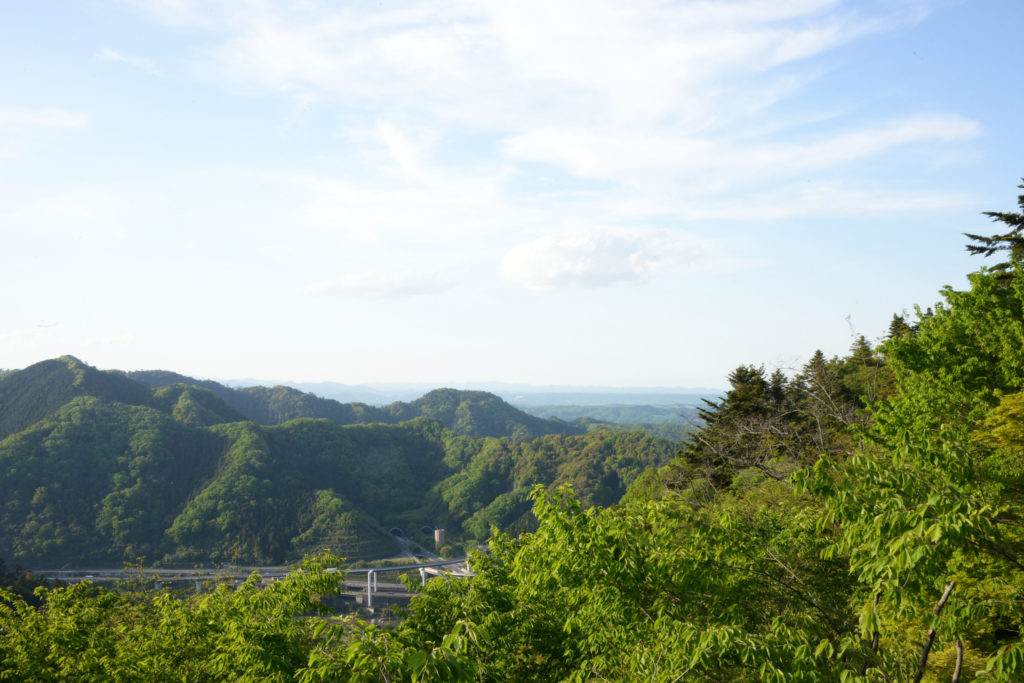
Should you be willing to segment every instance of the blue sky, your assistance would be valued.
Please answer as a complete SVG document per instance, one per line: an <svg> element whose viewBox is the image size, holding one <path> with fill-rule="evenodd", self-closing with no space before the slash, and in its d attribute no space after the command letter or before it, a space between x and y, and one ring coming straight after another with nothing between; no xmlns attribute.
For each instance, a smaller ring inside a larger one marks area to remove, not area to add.
<svg viewBox="0 0 1024 683"><path fill-rule="evenodd" d="M661 2L397 2L86 1L0 4L0 367L18 367L68 352L98 367L170 369L199 376L342 382L402 381L644 386L724 386L727 373L742 362L792 369L817 349L842 355L856 334L880 339L893 313L936 302L941 285L965 286L964 275L984 263L965 254L962 233L994 231L981 211L1014 210L1023 164L1021 126L1024 4L1013 0L844 2L837 0Z"/></svg>

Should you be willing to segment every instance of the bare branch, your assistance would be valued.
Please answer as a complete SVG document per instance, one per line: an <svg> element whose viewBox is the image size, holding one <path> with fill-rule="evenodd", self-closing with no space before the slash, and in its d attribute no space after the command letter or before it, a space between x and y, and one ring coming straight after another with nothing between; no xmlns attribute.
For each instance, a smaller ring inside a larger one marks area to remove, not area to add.
<svg viewBox="0 0 1024 683"><path fill-rule="evenodd" d="M922 651L917 672L914 679L914 683L919 683L924 673L929 655L936 635L936 627L933 625L929 631L928 636ZM937 619L945 605L956 583L954 580L947 585L934 611L934 617Z"/></svg>

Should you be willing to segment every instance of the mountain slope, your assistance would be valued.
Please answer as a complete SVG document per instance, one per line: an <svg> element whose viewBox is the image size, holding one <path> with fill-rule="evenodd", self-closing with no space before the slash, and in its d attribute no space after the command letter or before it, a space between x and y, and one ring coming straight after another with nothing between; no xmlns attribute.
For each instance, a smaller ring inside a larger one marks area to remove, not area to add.
<svg viewBox="0 0 1024 683"><path fill-rule="evenodd" d="M673 445L643 434L598 430L584 435L532 434L567 425L526 416L491 394L438 389L416 402L366 410L283 388L238 390L185 381L174 373L147 374L154 389L121 372L101 372L67 356L0 376L0 415L11 434L0 440L0 556L26 565L99 564L115 565L141 557L171 563L200 562L281 563L324 546L354 559L394 554L398 545L386 529L398 525L414 534L422 527L443 527L451 540L485 537L492 523L507 529L530 528L527 495L533 485L574 484L589 503L614 504L643 468L662 465L672 457ZM328 412L335 418L301 417L278 424L259 425L220 396L251 398L275 420L297 411ZM338 420L381 418L370 424L338 424Z"/></svg>
<svg viewBox="0 0 1024 683"><path fill-rule="evenodd" d="M37 562L100 561L109 558L111 548L118 548L118 560L158 553L163 531L200 482L214 471L225 442L214 434L185 425L152 408L105 402L97 397L79 395L48 418L0 442L0 487L6 500L0 514L0 552Z"/></svg>
<svg viewBox="0 0 1024 683"><path fill-rule="evenodd" d="M265 425L277 425L301 417L327 419L341 425L383 422L393 424L419 417L436 419L449 429L468 436L493 437L534 438L548 434L583 434L586 427L553 419L540 418L515 408L497 396L486 392L451 389L437 389L412 402L396 402L382 408L359 403L342 403L284 386L232 388L209 380L198 380L168 371L137 371L126 373L128 377L155 389L183 383L209 390L246 419Z"/></svg>
<svg viewBox="0 0 1024 683"><path fill-rule="evenodd" d="M150 394L146 388L117 373L102 372L71 356L63 356L59 358L40 362L21 370L7 372L0 376L0 439L26 428L51 414L74 398L80 396L94 396L108 401L144 405L150 400Z"/></svg>
<svg viewBox="0 0 1024 683"><path fill-rule="evenodd" d="M534 438L548 434L581 434L585 429L561 421L540 418L521 411L493 394L480 391L469 391L444 388L430 391L422 397L410 403L397 402L383 408L397 421L406 420L415 417L429 417L437 420L457 433L469 436L486 437L507 436L520 439Z"/></svg>

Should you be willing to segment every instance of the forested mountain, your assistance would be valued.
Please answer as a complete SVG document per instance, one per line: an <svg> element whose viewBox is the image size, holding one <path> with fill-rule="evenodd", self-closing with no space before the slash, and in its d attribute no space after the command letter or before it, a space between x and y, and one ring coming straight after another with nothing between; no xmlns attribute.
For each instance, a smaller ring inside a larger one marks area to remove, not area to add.
<svg viewBox="0 0 1024 683"><path fill-rule="evenodd" d="M523 410L538 416L566 421L589 430L608 428L631 431L640 430L675 443L683 442L694 427L698 426L702 419L697 406L686 404L663 405L607 404L603 405L526 405Z"/></svg>
<svg viewBox="0 0 1024 683"><path fill-rule="evenodd" d="M555 419L541 419L517 409L496 396L487 392L437 389L412 402L397 402L381 407L358 403L342 403L284 386L232 388L209 380L198 380L168 371L134 371L126 376L153 388L184 384L209 390L247 419L266 425L280 424L296 418L324 418L342 425L380 422L393 424L418 417L428 417L439 421L448 428L467 436L533 438L547 434L581 434L587 429Z"/></svg>
<svg viewBox="0 0 1024 683"><path fill-rule="evenodd" d="M578 425L574 425L555 419L539 418L517 409L493 394L480 391L461 391L447 388L434 390L410 403L396 402L384 407L383 411L391 416L391 421L401 421L420 416L436 419L453 431L469 436L490 437L508 436L517 439L528 439L550 434L580 434L587 430Z"/></svg>
<svg viewBox="0 0 1024 683"><path fill-rule="evenodd" d="M349 557L381 557L398 549L387 527L443 526L451 539L486 539L491 527L525 529L534 523L526 495L534 484L574 483L594 504L614 504L643 469L664 464L674 455L670 443L641 434L597 430L587 435L541 434L566 425L525 415L490 394L445 389L431 392L418 401L379 408L342 404L281 387L236 390L170 373L101 372L72 357L63 357L0 376L0 422L8 432L0 444L0 489L5 493L0 515L0 556L25 564L116 563L143 555L151 561L277 563L326 547Z"/></svg>
<svg viewBox="0 0 1024 683"><path fill-rule="evenodd" d="M38 363L22 370L8 372L0 377L0 439L21 430L51 414L75 397L84 396L94 396L101 399L132 404L146 404L152 395L145 387L118 374L101 372L69 356Z"/></svg>
<svg viewBox="0 0 1024 683"><path fill-rule="evenodd" d="M670 423L689 424L697 420L699 416L696 405L686 404L653 405L619 404L610 403L598 405L547 405L525 406L526 411L533 415L553 417L566 421L572 421L581 418L588 418L592 420L620 424L651 424Z"/></svg>

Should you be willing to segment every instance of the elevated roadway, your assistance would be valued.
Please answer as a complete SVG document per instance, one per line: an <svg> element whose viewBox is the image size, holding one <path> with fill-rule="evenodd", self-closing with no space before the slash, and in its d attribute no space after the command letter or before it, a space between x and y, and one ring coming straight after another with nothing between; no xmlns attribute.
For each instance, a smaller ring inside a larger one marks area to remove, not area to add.
<svg viewBox="0 0 1024 683"><path fill-rule="evenodd" d="M102 568L70 568L37 570L35 574L69 583L88 581L99 583L151 583L158 589L174 585L193 585L198 593L204 585L224 583L240 584L254 573L258 573L263 583L268 584L282 579L295 568L284 566L267 566L259 567L223 566L219 568L191 568L183 569L161 568L118 569ZM354 568L334 571L344 576L345 593L364 603L368 609L373 609L374 595L409 595L405 584L395 581L381 581L381 575L419 573L422 585L431 577L445 575L457 577L467 577L473 575L465 558L450 560L438 560L380 567Z"/></svg>

